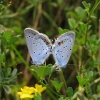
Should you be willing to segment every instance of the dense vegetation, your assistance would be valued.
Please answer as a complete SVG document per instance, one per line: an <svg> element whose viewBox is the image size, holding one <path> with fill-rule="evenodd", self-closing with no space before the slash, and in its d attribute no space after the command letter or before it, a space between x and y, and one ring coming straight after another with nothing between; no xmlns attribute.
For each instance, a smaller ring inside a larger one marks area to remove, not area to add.
<svg viewBox="0 0 100 100"><path fill-rule="evenodd" d="M0 100L20 100L17 92L25 86L33 87L37 83L47 88L42 95L38 94L37 93L33 100L91 100L100 100L100 47L99 49L100 43L100 0L84 0L86 1L80 0L0 0ZM53 69L54 61L52 55L48 58L45 65L37 67L32 65L31 61L26 44L24 34L24 29L27 27L33 28L47 35L51 40L62 34L68 31L75 31L75 41L72 54L66 68L63 68L59 71ZM31 98L26 100L32 100Z"/></svg>

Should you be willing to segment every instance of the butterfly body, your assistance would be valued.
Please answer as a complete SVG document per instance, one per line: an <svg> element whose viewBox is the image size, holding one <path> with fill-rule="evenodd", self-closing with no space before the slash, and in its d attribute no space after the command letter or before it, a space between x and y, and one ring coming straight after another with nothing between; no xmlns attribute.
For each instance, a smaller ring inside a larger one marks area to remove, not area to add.
<svg viewBox="0 0 100 100"><path fill-rule="evenodd" d="M39 33L39 32L35 30L30 28L26 28L24 31L27 44L30 55L32 59L33 64L39 65L43 64L46 58L49 58L47 57L51 54L53 55L57 66L60 67L65 67L68 62L69 59L71 54L73 45L74 45L75 35L73 32L68 32L63 34L57 38L58 39L54 41L56 42L52 45L51 41L50 40L45 34Z"/></svg>

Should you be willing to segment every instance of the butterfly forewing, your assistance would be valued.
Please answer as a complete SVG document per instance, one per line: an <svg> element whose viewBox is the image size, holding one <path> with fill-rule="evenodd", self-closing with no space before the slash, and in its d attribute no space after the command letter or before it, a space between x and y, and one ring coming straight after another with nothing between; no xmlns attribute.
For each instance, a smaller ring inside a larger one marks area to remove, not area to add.
<svg viewBox="0 0 100 100"><path fill-rule="evenodd" d="M32 59L32 63L38 65L43 64L46 58L50 55L51 51L51 42L46 35L42 34L37 31L34 30L30 28L26 28L25 31L24 31L27 44L30 55Z"/></svg>
<svg viewBox="0 0 100 100"><path fill-rule="evenodd" d="M64 34L63 34L59 37L58 37L53 46L52 51L56 64L58 67L66 67L67 64L71 54L73 45L74 45L75 36L73 32L68 32Z"/></svg>

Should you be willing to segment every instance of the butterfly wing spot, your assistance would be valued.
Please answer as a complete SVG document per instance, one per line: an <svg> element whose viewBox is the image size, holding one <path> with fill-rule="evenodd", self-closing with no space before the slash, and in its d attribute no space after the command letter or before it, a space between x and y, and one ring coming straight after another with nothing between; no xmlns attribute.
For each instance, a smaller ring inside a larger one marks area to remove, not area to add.
<svg viewBox="0 0 100 100"><path fill-rule="evenodd" d="M33 38L33 36L31 37L32 36L27 36L27 38L31 38L29 37Z"/></svg>
<svg viewBox="0 0 100 100"><path fill-rule="evenodd" d="M49 43L46 39L44 39L42 40L46 43L47 46Z"/></svg>
<svg viewBox="0 0 100 100"><path fill-rule="evenodd" d="M27 36L28 39L30 36Z"/></svg>
<svg viewBox="0 0 100 100"><path fill-rule="evenodd" d="M65 67L67 64L71 55L73 44L74 44L75 36L73 32L68 32L58 37L53 46L53 50L52 50L55 61L58 67Z"/></svg>
<svg viewBox="0 0 100 100"><path fill-rule="evenodd" d="M63 45L63 41L59 42L58 41L58 45L59 47L62 43Z"/></svg>

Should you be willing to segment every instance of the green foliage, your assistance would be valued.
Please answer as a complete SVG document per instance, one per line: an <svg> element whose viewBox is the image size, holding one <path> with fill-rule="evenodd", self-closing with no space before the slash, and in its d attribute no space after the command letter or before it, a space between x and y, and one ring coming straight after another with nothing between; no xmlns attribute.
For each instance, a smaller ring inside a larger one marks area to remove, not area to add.
<svg viewBox="0 0 100 100"><path fill-rule="evenodd" d="M68 96L71 97L72 97L74 93L72 87L68 87L66 93L67 91Z"/></svg>
<svg viewBox="0 0 100 100"><path fill-rule="evenodd" d="M83 20L84 17L85 19L85 11L82 7L78 7L78 9L77 7L75 11L78 17L78 19Z"/></svg>
<svg viewBox="0 0 100 100"><path fill-rule="evenodd" d="M58 93L63 85L63 82L58 83L60 82L55 78L54 80L51 80L51 82L55 88Z"/></svg>
<svg viewBox="0 0 100 100"><path fill-rule="evenodd" d="M10 86L14 86L18 85L16 81L15 80L18 75L17 70L18 69L14 69L11 73L11 68L6 69L8 70L2 69L0 72L0 84L8 94L12 92L11 91Z"/></svg>
<svg viewBox="0 0 100 100"><path fill-rule="evenodd" d="M58 29L59 33L59 34L63 34L67 32L68 30L67 29L63 29L59 27Z"/></svg>
<svg viewBox="0 0 100 100"><path fill-rule="evenodd" d="M57 100L67 100L65 99L67 98L61 97Z"/></svg>
<svg viewBox="0 0 100 100"><path fill-rule="evenodd" d="M73 18L69 18L68 21L69 25L71 29L75 29L76 27L76 22Z"/></svg>
<svg viewBox="0 0 100 100"><path fill-rule="evenodd" d="M48 75L50 76L48 77L50 77L55 67L54 67L50 64L46 66L42 66L36 67L38 66L32 66L32 72L34 73L35 72L38 77L42 80Z"/></svg>
<svg viewBox="0 0 100 100"><path fill-rule="evenodd" d="M87 11L89 11L91 6L91 4L84 1L82 3Z"/></svg>
<svg viewBox="0 0 100 100"><path fill-rule="evenodd" d="M75 1L70 1L66 2L66 0L24 0L20 1L16 0L1 0L0 3L0 100L5 99L16 100L20 100L18 98L15 94L17 94L18 90L16 86L18 85L20 88L23 84L27 84L40 83L46 87L46 96L44 92L43 98L47 100L76 100L74 99L78 98L81 100L87 99L88 100L99 100L100 98L99 96L100 92L100 86L99 84L100 80L99 75L100 77L100 49L99 51L100 44L99 33L98 27L100 27L100 25L98 25L99 21L99 16L98 12L99 12L98 6L100 5L100 0L89 0L85 1L81 0ZM64 72L64 76L60 74L55 65L50 64L52 60L49 60L49 64L44 66L45 65L39 66L32 66L30 67L27 63L28 60L29 62L29 56L28 58L27 53L26 44L24 36L23 31L25 27L31 27L38 30L43 33L47 34L50 37L54 37L59 34L62 34L68 31L74 31L75 33L75 44L74 46L72 55L69 62L71 64L70 68L66 67L63 71ZM34 98L34 100L42 100L42 95L41 95L37 93ZM20 74L19 70L24 72L22 81L20 77L16 77ZM36 79L33 79L30 74L26 72L26 66L30 72L34 77ZM4 99L2 96L2 90L7 93ZM25 67L17 65L22 62L25 66ZM13 99L11 99L7 94L12 94ZM27 60L27 61L23 58L27 56ZM27 81L25 81L26 76L28 78ZM32 79L32 81L28 80L28 79ZM12 86L16 88L13 89Z"/></svg>
<svg viewBox="0 0 100 100"><path fill-rule="evenodd" d="M0 53L0 88L2 89L3 88L7 94L10 94L11 92L11 86L16 86L17 84L18 86L17 81L15 81L17 77L20 73L17 73L17 69L15 67L13 70L10 68L9 67L6 63L8 63L6 61L7 57L6 59L7 53L8 53L10 49L10 45L12 45L16 40L17 42L18 36L12 36L13 32L10 30L2 31L2 29L0 29L1 30L0 33L0 46L1 44ZM1 94L1 90L0 92Z"/></svg>
<svg viewBox="0 0 100 100"><path fill-rule="evenodd" d="M42 99L39 93L37 92L34 97L34 100L42 100Z"/></svg>

